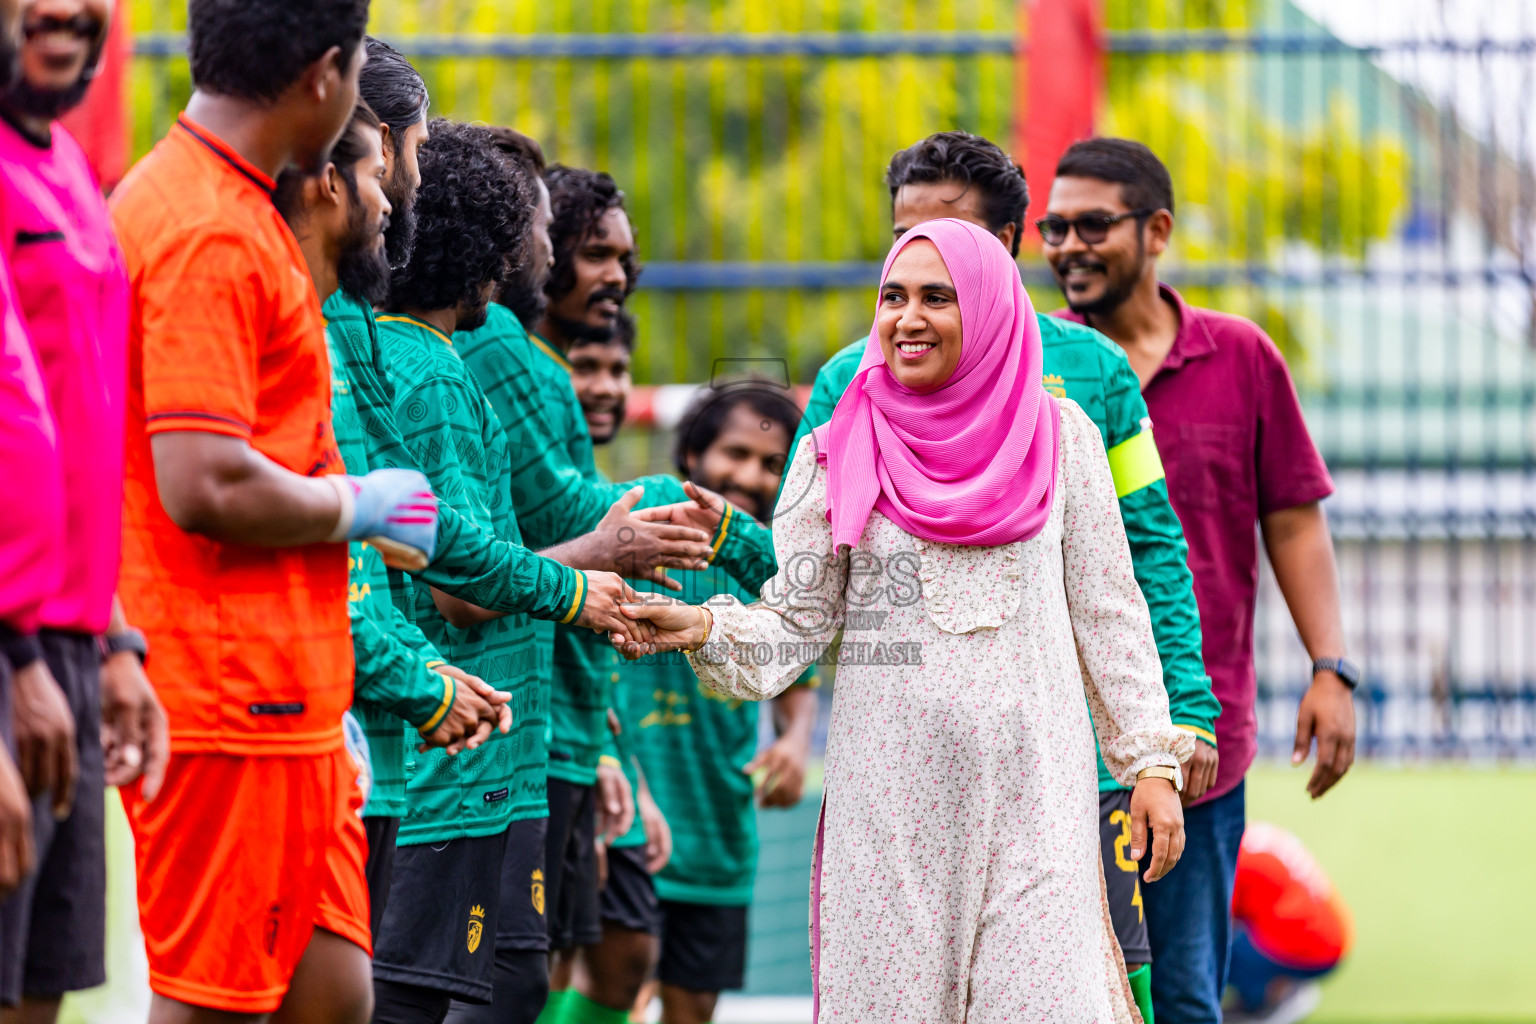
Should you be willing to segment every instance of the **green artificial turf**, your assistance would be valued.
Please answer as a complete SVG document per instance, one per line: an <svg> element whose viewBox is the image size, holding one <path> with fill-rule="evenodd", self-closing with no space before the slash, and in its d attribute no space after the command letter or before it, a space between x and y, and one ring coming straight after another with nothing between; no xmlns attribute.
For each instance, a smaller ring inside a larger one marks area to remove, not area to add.
<svg viewBox="0 0 1536 1024"><path fill-rule="evenodd" d="M1270 821L1297 833L1322 864L1354 913L1355 943L1348 959L1325 984L1323 1006L1312 1020L1319 1024L1354 1022L1536 1022L1536 769L1356 766L1331 794L1314 803L1303 790L1310 765L1293 770L1283 766L1257 766L1247 778L1248 819Z"/></svg>
<svg viewBox="0 0 1536 1024"><path fill-rule="evenodd" d="M1486 1024L1490 1022L1536 1022L1536 769L1359 766L1325 799L1313 803L1303 790L1308 768L1259 765L1247 777L1249 819L1270 821L1292 830L1308 845L1340 890L1355 916L1355 942L1350 956L1325 985L1324 1002L1312 1024ZM749 994L809 993L805 931L806 879L818 792L809 788L805 802L793 811L764 812L764 858L754 907ZM64 1024L117 1024L140 1019L147 999L134 924L126 824L115 807L108 825L113 862L109 890L109 987L66 1000Z"/></svg>

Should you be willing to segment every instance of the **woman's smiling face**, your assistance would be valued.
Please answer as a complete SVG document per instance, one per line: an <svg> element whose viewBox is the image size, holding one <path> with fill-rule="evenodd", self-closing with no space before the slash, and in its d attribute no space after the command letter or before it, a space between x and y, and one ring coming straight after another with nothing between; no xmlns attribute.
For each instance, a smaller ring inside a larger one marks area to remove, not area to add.
<svg viewBox="0 0 1536 1024"><path fill-rule="evenodd" d="M929 392L948 382L958 365L962 344L961 316L955 285L935 243L922 237L906 245L893 262L881 290L877 316L877 333L885 361L898 383L915 392Z"/></svg>

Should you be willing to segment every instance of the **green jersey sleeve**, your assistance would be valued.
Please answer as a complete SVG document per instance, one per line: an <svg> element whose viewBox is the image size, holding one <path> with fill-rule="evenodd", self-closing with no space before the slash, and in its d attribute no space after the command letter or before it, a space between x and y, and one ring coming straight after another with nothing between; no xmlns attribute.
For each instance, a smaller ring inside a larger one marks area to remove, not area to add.
<svg viewBox="0 0 1536 1024"><path fill-rule="evenodd" d="M714 552L710 563L723 569L755 599L764 584L777 574L778 568L773 546L772 532L750 516L727 504L712 542Z"/></svg>
<svg viewBox="0 0 1536 1024"><path fill-rule="evenodd" d="M425 582L481 607L498 612L523 612L540 619L571 622L585 603L585 575L539 555L520 544L502 540L490 528L467 519L449 504L440 503L436 553L433 563L416 575ZM334 344L345 366L367 441L369 468L419 468L404 441L394 413L394 395L387 365L378 342L372 311L340 290L327 301L325 309Z"/></svg>
<svg viewBox="0 0 1536 1024"><path fill-rule="evenodd" d="M431 647L421 638L431 657L406 645L397 636L364 613L358 601L349 604L356 669L355 702L384 711L404 720L422 732L431 732L451 710L455 693L454 681L433 670L433 664L444 664Z"/></svg>
<svg viewBox="0 0 1536 1024"><path fill-rule="evenodd" d="M1187 545L1181 525L1169 501L1165 477L1152 434L1153 428L1137 377L1123 353L1101 346L1105 392L1106 439L1108 456L1133 561L1133 572L1148 604L1173 722L1215 745L1214 722L1221 710L1203 663L1202 640L1192 574L1187 565Z"/></svg>

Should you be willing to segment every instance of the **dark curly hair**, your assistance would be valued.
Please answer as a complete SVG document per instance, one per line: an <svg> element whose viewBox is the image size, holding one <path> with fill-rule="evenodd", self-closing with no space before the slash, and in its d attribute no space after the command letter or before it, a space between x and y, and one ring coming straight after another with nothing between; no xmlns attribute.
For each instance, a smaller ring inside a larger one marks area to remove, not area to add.
<svg viewBox="0 0 1536 1024"><path fill-rule="evenodd" d="M764 423L777 423L785 429L786 435L792 438L800 426L803 413L783 385L757 375L744 375L719 386L700 389L679 421L673 453L674 465L681 476L688 477L687 457L701 455L716 441L731 411L744 404L762 417Z"/></svg>
<svg viewBox="0 0 1536 1024"><path fill-rule="evenodd" d="M543 176L547 165L542 146L534 139L513 129L499 126L491 126L486 128L491 134L498 149L505 155L520 164L528 174Z"/></svg>
<svg viewBox="0 0 1536 1024"><path fill-rule="evenodd" d="M893 204L898 190L904 185L952 182L979 189L988 229L996 233L1011 223L1016 226L1011 254L1016 256L1024 233L1024 220L1029 201L1029 192L1022 169L999 147L988 139L965 131L956 130L936 133L896 153L891 159L885 178Z"/></svg>
<svg viewBox="0 0 1536 1024"><path fill-rule="evenodd" d="M199 90L264 103L275 101L308 67L332 47L339 47L344 68L349 67L364 36L369 10L369 0L190 0L188 7L189 56L193 83Z"/></svg>
<svg viewBox="0 0 1536 1024"><path fill-rule="evenodd" d="M490 133L485 128L438 118L429 123L430 138L421 146L419 159L422 182L416 200L418 220L415 245L408 262L391 274L390 308L444 309L479 300L487 283L499 285L524 262L536 193L526 174L499 154Z"/></svg>
<svg viewBox="0 0 1536 1024"><path fill-rule="evenodd" d="M607 173L555 164L545 172L544 179L549 190L553 217L550 228L554 262L545 290L552 302L567 295L575 285L574 257L578 246L591 233L608 210L624 207L624 194ZM622 257L621 263L626 276L625 296L635 291L642 268L634 253Z"/></svg>

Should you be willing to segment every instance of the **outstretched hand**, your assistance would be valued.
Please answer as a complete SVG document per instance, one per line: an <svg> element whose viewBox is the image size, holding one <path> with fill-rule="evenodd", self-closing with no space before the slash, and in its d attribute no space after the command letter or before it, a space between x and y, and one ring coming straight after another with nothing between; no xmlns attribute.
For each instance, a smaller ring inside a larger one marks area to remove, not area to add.
<svg viewBox="0 0 1536 1024"><path fill-rule="evenodd" d="M625 642L645 644L651 641L655 633L653 625L645 621L636 621L621 610L625 605L641 601L643 597L617 575L609 572L586 571L586 602L574 623L601 633L620 634Z"/></svg>
<svg viewBox="0 0 1536 1024"><path fill-rule="evenodd" d="M635 517L658 523L668 523L680 527L687 527L702 531L709 537L714 537L728 504L721 495L690 481L682 483L684 490L691 500L639 510L634 513Z"/></svg>
<svg viewBox="0 0 1536 1024"><path fill-rule="evenodd" d="M702 606L694 606L663 595L649 594L634 602L621 605L621 611L636 627L643 626L650 628L650 636L643 640L614 632L610 634L610 640L622 656L631 661L653 653L696 647L706 638L712 619Z"/></svg>
<svg viewBox="0 0 1536 1024"><path fill-rule="evenodd" d="M644 495L644 488L637 485L629 490L612 505L594 529L594 535L603 538L603 549L612 565L606 566L630 578L646 580L674 590L681 590L681 584L666 575L664 569L701 570L707 568L710 552L710 534L700 527L647 516L634 510Z"/></svg>

